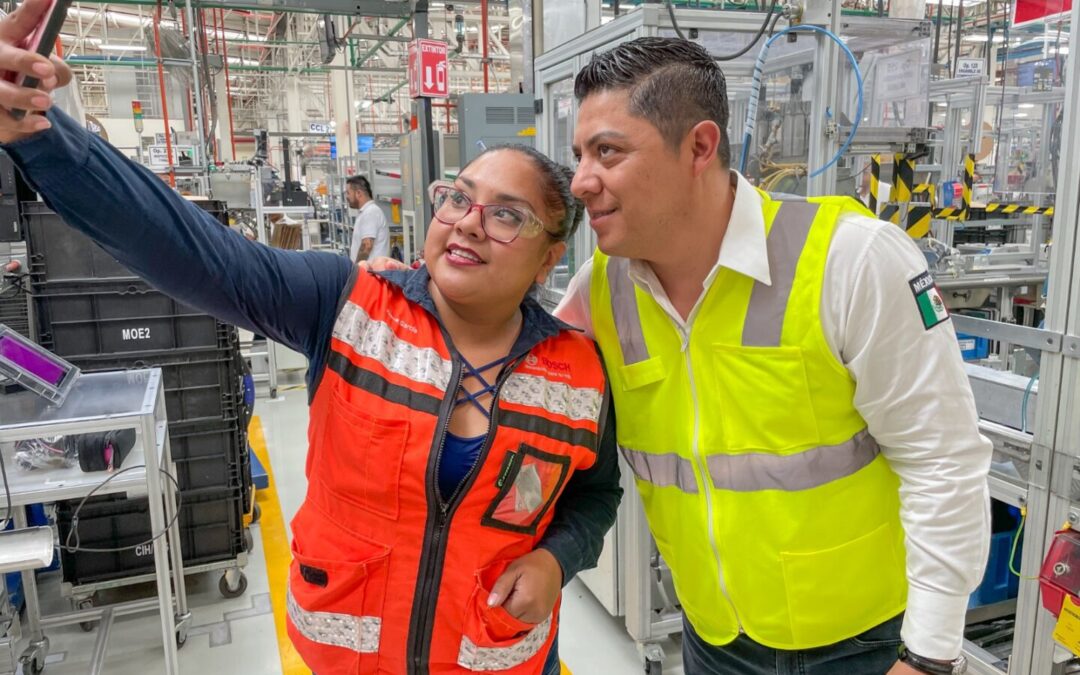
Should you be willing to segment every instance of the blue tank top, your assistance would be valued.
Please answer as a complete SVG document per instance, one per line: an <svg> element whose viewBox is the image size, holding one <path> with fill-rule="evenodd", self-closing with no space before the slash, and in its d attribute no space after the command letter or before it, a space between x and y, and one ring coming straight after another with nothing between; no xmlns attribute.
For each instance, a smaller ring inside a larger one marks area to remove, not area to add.
<svg viewBox="0 0 1080 675"><path fill-rule="evenodd" d="M440 493L444 500L449 500L462 481L476 462L481 448L486 438L486 434L472 438L463 438L453 434L448 431L439 468L438 482Z"/></svg>

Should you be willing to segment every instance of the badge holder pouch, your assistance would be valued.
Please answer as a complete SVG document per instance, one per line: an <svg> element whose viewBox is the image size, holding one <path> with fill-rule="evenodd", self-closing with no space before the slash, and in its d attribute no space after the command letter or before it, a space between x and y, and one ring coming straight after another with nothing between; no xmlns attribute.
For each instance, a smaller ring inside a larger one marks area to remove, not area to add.
<svg viewBox="0 0 1080 675"><path fill-rule="evenodd" d="M5 376L20 386L46 399L57 406L62 405L80 373L79 368L41 347L7 326L0 324L0 375Z"/></svg>

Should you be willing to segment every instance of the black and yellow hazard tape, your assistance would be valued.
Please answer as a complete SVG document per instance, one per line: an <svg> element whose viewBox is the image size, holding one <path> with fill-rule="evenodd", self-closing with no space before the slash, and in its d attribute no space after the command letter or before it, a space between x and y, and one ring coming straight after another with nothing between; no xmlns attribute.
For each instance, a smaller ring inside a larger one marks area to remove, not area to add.
<svg viewBox="0 0 1080 675"><path fill-rule="evenodd" d="M894 224L899 225L900 221L900 205L893 203L889 203L884 206L879 216L880 219L886 221L891 222Z"/></svg>
<svg viewBox="0 0 1080 675"><path fill-rule="evenodd" d="M912 194L914 199L915 196L921 196L925 195L930 205L932 206L936 205L936 192L934 184L919 184L914 187ZM921 198L919 201L923 201Z"/></svg>
<svg viewBox="0 0 1080 675"><path fill-rule="evenodd" d="M933 210L933 217L937 219L954 220L960 220L963 216L963 209L956 207L944 207L944 208Z"/></svg>
<svg viewBox="0 0 1080 675"><path fill-rule="evenodd" d="M926 205L919 205L915 204L910 207L907 216L907 224L906 231L909 236L914 239L918 239L926 236L929 234L934 213L933 207Z"/></svg>
<svg viewBox="0 0 1080 675"><path fill-rule="evenodd" d="M1052 216L1054 212L1054 207L1039 207L1027 205L999 203L989 203L985 208L986 213L999 213L1003 215L1043 215Z"/></svg>
<svg viewBox="0 0 1080 675"><path fill-rule="evenodd" d="M965 219L971 207L975 166L975 158L974 154L968 154L965 158L962 197L963 214L960 219Z"/></svg>
<svg viewBox="0 0 1080 675"><path fill-rule="evenodd" d="M890 194L890 201L902 203L911 201L912 190L914 185L915 164L914 160L907 159L903 153L896 153L894 157L893 188Z"/></svg>
<svg viewBox="0 0 1080 675"><path fill-rule="evenodd" d="M868 209L876 215L878 214L878 193L880 185L881 158L880 154L871 155L871 167L870 188L868 200Z"/></svg>

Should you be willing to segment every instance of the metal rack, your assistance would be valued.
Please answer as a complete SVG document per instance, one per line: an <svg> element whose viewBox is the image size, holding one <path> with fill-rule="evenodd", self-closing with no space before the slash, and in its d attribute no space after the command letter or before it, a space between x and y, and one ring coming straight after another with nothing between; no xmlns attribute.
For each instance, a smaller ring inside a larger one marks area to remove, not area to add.
<svg viewBox="0 0 1080 675"><path fill-rule="evenodd" d="M160 616L165 658L165 672L169 675L179 674L177 647L185 641L191 617L188 612L175 492L171 482L162 478L161 471L176 475L169 445L163 384L160 369L135 371L83 374L59 409L27 391L0 397L0 444L35 438L135 428L138 440L119 469L136 468L115 478L94 494L147 495L149 503L151 531L165 534L152 542L158 598L42 617L34 571L22 571L29 639L29 643L20 657L25 673L42 673L49 648L45 628L97 621L99 626L91 664L91 675L101 674L110 633L115 617L157 610ZM75 468L32 472L8 471L12 505L19 506L85 497L108 477L100 473L86 473ZM14 510L15 528L27 527L25 511L21 507Z"/></svg>

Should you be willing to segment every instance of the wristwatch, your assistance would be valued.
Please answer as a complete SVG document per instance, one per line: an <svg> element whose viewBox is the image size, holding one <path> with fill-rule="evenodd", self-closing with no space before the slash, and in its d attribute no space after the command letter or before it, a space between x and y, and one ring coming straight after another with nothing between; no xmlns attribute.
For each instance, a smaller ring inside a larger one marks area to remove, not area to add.
<svg viewBox="0 0 1080 675"><path fill-rule="evenodd" d="M910 652L905 645L901 644L898 650L898 660L928 675L963 675L967 670L967 659L962 655L952 661L943 661L926 658Z"/></svg>

